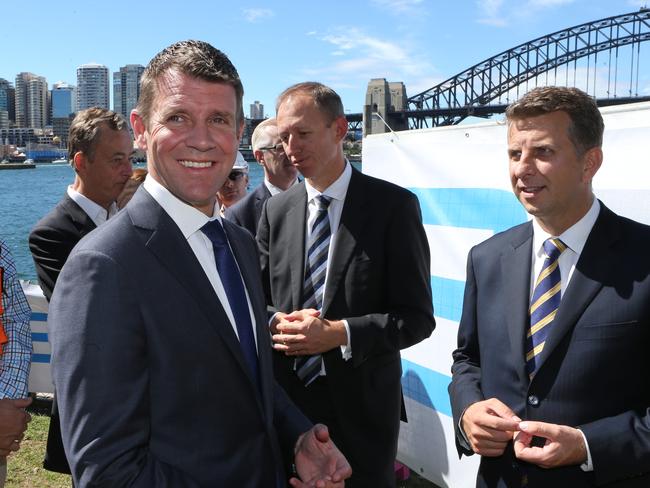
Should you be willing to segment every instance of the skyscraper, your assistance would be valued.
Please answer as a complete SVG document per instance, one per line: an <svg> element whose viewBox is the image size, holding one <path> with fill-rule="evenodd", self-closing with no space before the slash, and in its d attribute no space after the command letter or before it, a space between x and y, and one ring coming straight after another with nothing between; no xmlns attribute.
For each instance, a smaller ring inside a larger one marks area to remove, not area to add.
<svg viewBox="0 0 650 488"><path fill-rule="evenodd" d="M99 107L109 109L109 72L107 66L91 63L77 67L77 110L82 110L92 107Z"/></svg>
<svg viewBox="0 0 650 488"><path fill-rule="evenodd" d="M264 117L264 105L262 104L258 101L254 101L254 103L250 105L250 118L253 119L263 119Z"/></svg>
<svg viewBox="0 0 650 488"><path fill-rule="evenodd" d="M144 70L144 66L137 64L130 64L120 68L120 71L113 73L113 110L125 116L128 121L132 109L137 105L140 93L140 78Z"/></svg>
<svg viewBox="0 0 650 488"><path fill-rule="evenodd" d="M15 122L15 90L11 82L0 77L0 129L8 129L12 121Z"/></svg>
<svg viewBox="0 0 650 488"><path fill-rule="evenodd" d="M64 147L67 144L68 134L73 114L75 110L75 96L76 92L75 87L63 82L55 82L51 92L52 118L53 134L58 137Z"/></svg>
<svg viewBox="0 0 650 488"><path fill-rule="evenodd" d="M16 75L15 86L16 127L42 128L48 123L48 95L47 82L45 78L28 72L23 72Z"/></svg>

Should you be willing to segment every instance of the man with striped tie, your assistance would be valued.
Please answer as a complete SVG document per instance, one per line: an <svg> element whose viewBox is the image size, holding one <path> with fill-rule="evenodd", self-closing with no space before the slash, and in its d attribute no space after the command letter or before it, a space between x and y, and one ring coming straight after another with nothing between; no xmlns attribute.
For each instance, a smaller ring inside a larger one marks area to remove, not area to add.
<svg viewBox="0 0 650 488"><path fill-rule="evenodd" d="M450 390L459 455L481 454L477 487L631 487L650 486L650 391L645 347L650 341L650 228L615 214L593 195L592 180L602 163L603 120L593 99L576 88L547 87L535 89L507 108L509 169L513 191L533 220L496 235L470 250L464 304L452 370Z"/></svg>
<svg viewBox="0 0 650 488"><path fill-rule="evenodd" d="M430 256L417 199L413 193L387 182L366 176L354 169L344 157L342 143L348 128L340 98L333 90L319 83L307 82L292 86L280 94L276 108L278 132L287 155L306 180L266 201L258 230L264 284L273 319L275 375L290 396L312 421L328 424L333 439L351 463L353 474L346 487L395 487L394 465L402 406L400 349L413 345L430 335L434 327L430 281Z"/></svg>

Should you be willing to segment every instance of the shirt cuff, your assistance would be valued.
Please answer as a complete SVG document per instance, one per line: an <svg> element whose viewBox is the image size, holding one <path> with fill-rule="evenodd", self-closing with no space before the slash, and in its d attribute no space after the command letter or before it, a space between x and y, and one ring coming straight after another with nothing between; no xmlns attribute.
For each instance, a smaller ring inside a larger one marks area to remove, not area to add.
<svg viewBox="0 0 650 488"><path fill-rule="evenodd" d="M594 470L588 442L586 437L582 430L578 429L578 430L581 434L583 438L587 454L587 458L586 462L582 463L580 466L581 470L585 472L590 472Z"/></svg>
<svg viewBox="0 0 650 488"><path fill-rule="evenodd" d="M342 355L342 358L346 361L352 358L351 340L350 329L349 325L347 320L342 320L342 324L343 323L346 330L347 338L347 344L343 346L340 346Z"/></svg>

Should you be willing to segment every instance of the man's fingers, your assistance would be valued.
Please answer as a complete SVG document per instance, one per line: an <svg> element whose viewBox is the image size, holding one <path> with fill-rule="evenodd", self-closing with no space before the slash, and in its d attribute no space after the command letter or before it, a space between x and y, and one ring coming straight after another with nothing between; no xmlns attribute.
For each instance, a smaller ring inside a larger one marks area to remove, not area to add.
<svg viewBox="0 0 650 488"><path fill-rule="evenodd" d="M13 404L18 408L25 408L30 405L33 401L31 397L26 397L28 398L24 398L12 400Z"/></svg>
<svg viewBox="0 0 650 488"><path fill-rule="evenodd" d="M492 398L486 401L486 405L490 413L496 416L511 422L517 422L522 421L516 415L509 407L499 400L495 398Z"/></svg>
<svg viewBox="0 0 650 488"><path fill-rule="evenodd" d="M558 434L557 429L554 425L546 423L533 421L525 421L519 423L517 430L524 432L532 437L533 436L537 436L546 438L551 439L556 439Z"/></svg>

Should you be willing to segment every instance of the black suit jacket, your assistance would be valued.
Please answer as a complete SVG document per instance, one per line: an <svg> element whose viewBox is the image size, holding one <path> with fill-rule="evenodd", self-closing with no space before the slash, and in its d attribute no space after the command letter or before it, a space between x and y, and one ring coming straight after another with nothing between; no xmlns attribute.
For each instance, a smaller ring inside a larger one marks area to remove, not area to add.
<svg viewBox="0 0 650 488"><path fill-rule="evenodd" d="M95 224L82 208L69 197L66 193L62 200L45 216L34 226L29 237L29 244L41 288L49 303L58 277L74 246L87 234L96 228ZM55 394L53 402L44 463L44 467L49 470L69 474L70 470L62 444L57 399Z"/></svg>
<svg viewBox="0 0 650 488"><path fill-rule="evenodd" d="M616 215L601 204L600 214L589 236L561 302L540 359L541 365L532 381L527 380L524 357L524 338L528 315L533 231L530 222L496 235L472 249L469 255L464 304L458 339L458 348L454 353L453 378L450 388L455 427L466 408L473 402L495 397L509 406L520 418L579 427L587 438L595 470L586 474L578 466L552 469L543 469L516 461L510 447L501 457L482 457L478 480L481 487L520 487L521 473L527 474L530 487L564 486L569 487L608 486L620 488L650 486L650 387L648 381L650 369L646 348L650 341L650 227ZM458 453L471 454L461 435L457 432Z"/></svg>
<svg viewBox="0 0 650 488"><path fill-rule="evenodd" d="M283 454L290 456L299 434L311 426L273 379L267 320L255 244L248 232L225 220L224 227L240 268L255 314L261 382L261 394L250 376L237 337L205 273L180 230L167 214L142 187L124 210L82 241L72 253L59 279L50 307L50 322L53 350L53 376L59 399L64 443L77 486L136 487L274 487L282 477Z"/></svg>
<svg viewBox="0 0 650 488"><path fill-rule="evenodd" d="M247 195L240 201L225 210L225 218L248 230L255 237L258 225L262 211L263 206L265 201L271 197L271 193L263 182L253 191Z"/></svg>
<svg viewBox="0 0 650 488"><path fill-rule="evenodd" d="M353 171L336 236L334 256L328 266L328 275L322 313L325 318L348 320L353 358L344 361L339 347L323 354L332 401L343 432L337 443L352 463L353 480L362 480L360 486L394 486L393 463L396 451L401 405L401 364L399 350L417 343L430 335L435 326L430 285L430 256L417 198L410 192L390 183ZM302 286L304 273L307 196L304 182L268 200L264 208L258 231L263 277L270 311L289 312L303 308ZM308 389L301 384L293 370L293 359L275 353L276 377L299 406L313 402Z"/></svg>

